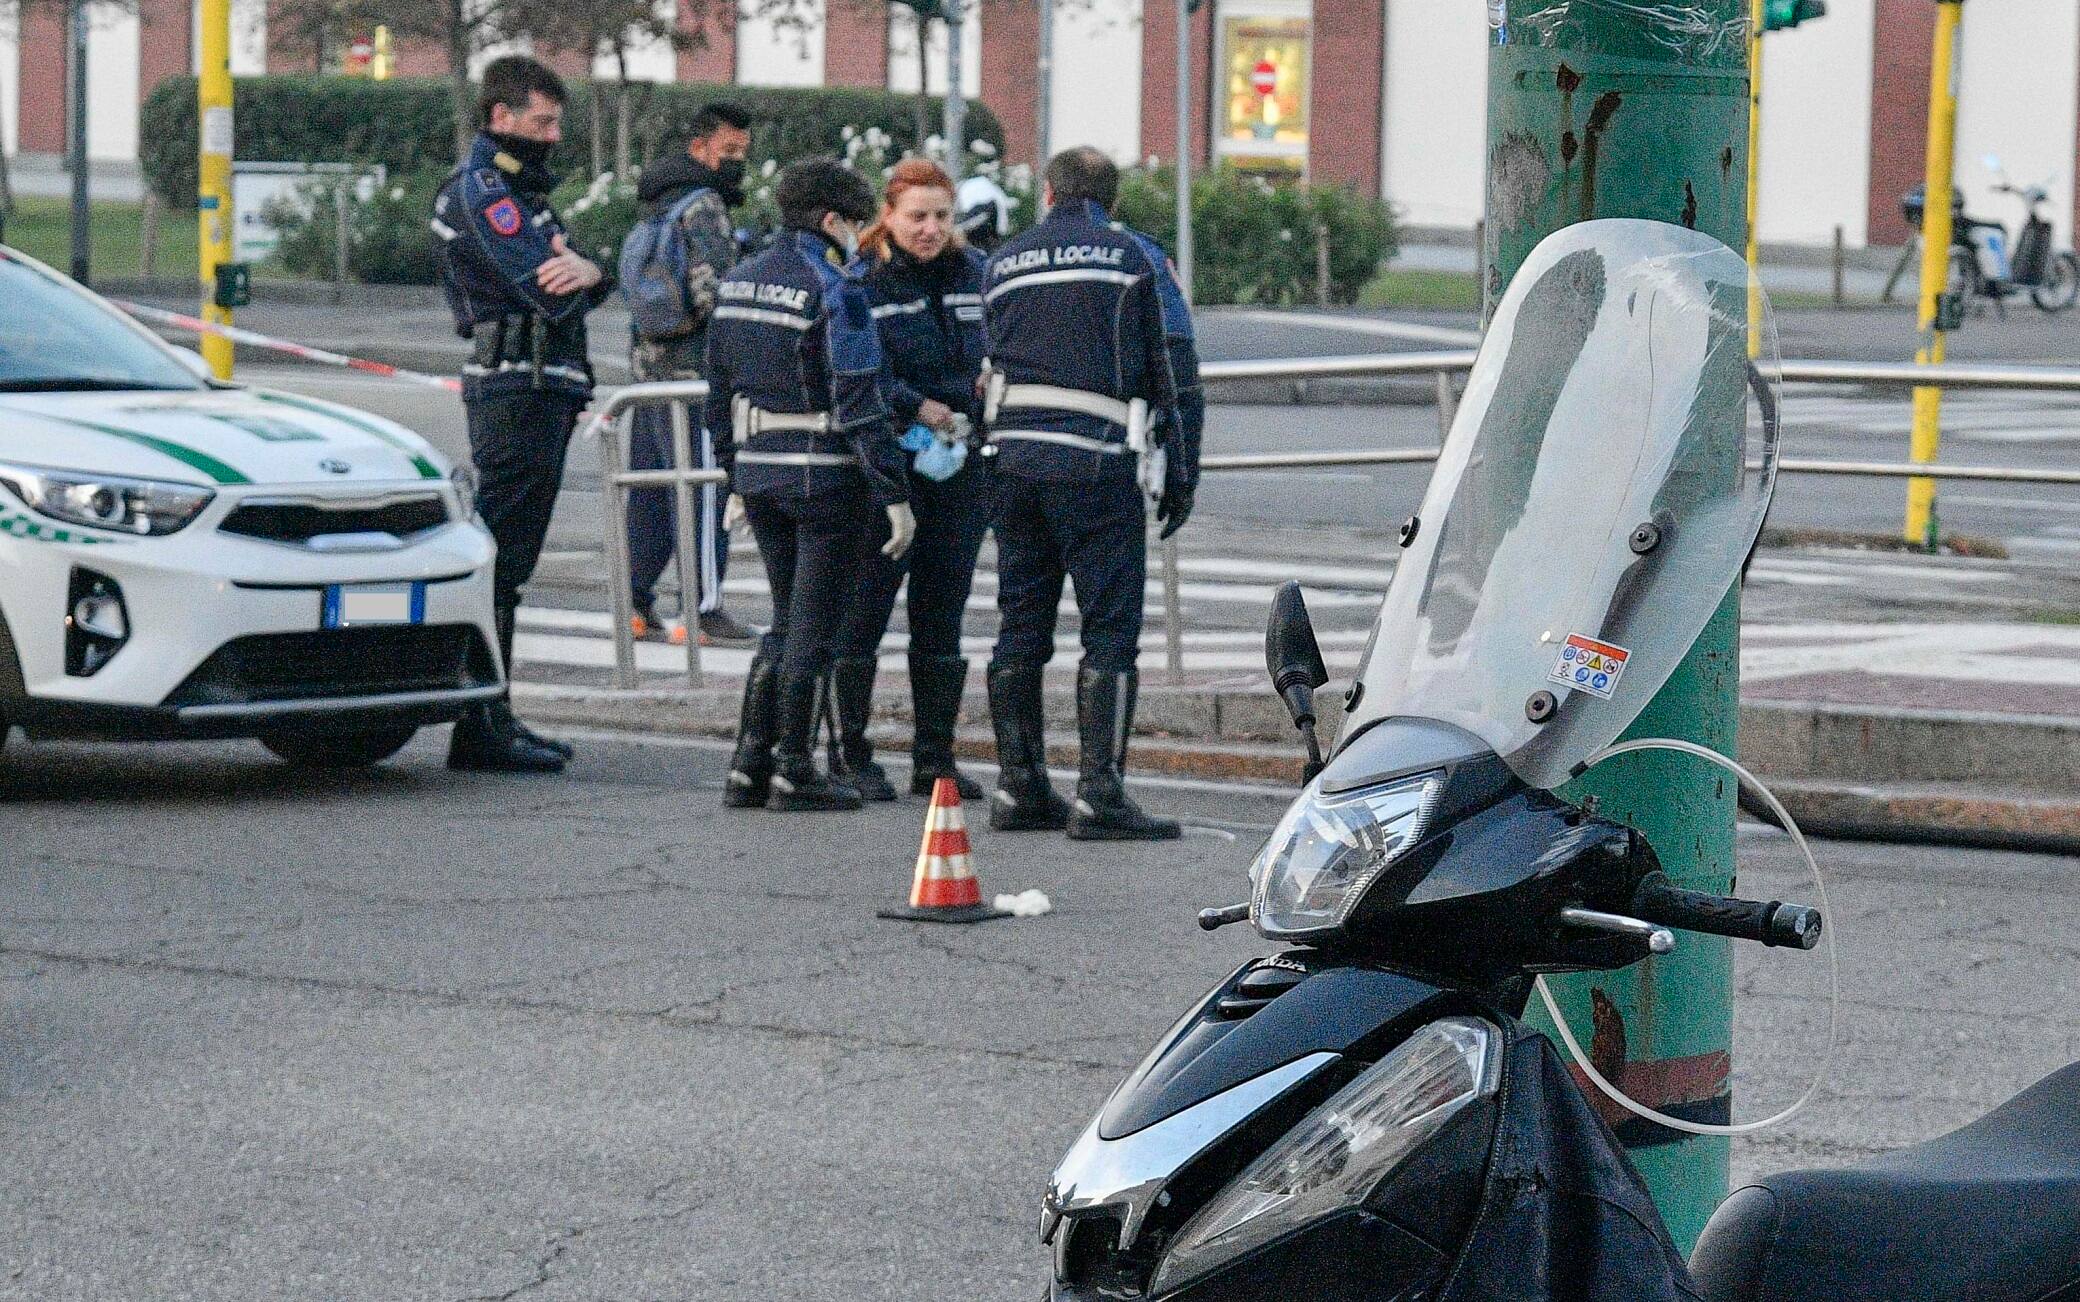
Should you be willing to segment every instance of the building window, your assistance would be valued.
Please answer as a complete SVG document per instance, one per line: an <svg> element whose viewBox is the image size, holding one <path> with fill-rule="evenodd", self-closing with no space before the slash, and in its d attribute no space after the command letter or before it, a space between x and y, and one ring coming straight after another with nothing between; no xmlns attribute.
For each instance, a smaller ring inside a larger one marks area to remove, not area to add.
<svg viewBox="0 0 2080 1302"><path fill-rule="evenodd" d="M1219 160L1252 172L1298 175L1306 171L1310 123L1311 79L1311 6L1277 0L1246 0L1220 6L1216 120L1221 128L1214 145Z"/></svg>

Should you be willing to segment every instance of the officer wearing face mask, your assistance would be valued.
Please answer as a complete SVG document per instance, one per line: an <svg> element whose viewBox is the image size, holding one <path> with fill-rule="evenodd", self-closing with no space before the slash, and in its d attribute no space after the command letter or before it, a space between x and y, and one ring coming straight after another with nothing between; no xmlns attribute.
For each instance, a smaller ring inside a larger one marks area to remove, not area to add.
<svg viewBox="0 0 2080 1302"><path fill-rule="evenodd" d="M789 166L774 193L785 229L769 249L730 270L720 282L709 329L704 424L720 435L718 454L743 505L766 567L774 606L773 625L748 669L737 748L724 795L724 805L799 811L860 809L860 791L819 771L813 753L819 705L830 710L829 673L839 623L859 584L860 554L879 519L887 521L886 557L903 556L915 532L906 463L895 434L882 382L883 357L866 290L846 269L877 206L867 182L837 162L815 158Z"/></svg>
<svg viewBox="0 0 2080 1302"><path fill-rule="evenodd" d="M575 422L593 393L584 316L612 291L602 268L573 251L547 198L558 182L546 163L560 136L566 89L554 71L529 57L508 55L485 67L479 104L481 129L466 160L438 190L431 222L435 263L459 334L473 345L461 379L471 450L480 485L475 507L495 541L494 599L502 662L510 677L517 607L545 540ZM538 737L518 721L504 698L464 715L455 728L447 761L453 769L518 772L559 772L572 752L567 744Z"/></svg>
<svg viewBox="0 0 2080 1302"><path fill-rule="evenodd" d="M738 259L731 209L741 206L752 118L735 103L707 103L694 115L688 148L645 169L638 186L641 219L667 229L639 232L624 249L621 281L633 304L632 372L639 382L700 379L717 281ZM655 586L676 548L675 492L667 488L638 488L629 494L628 517L634 637L682 643L690 631L686 622L668 629L655 614ZM695 493L696 572L699 580L697 634L703 645L746 643L754 636L722 607L729 548L727 531L723 527L723 491L704 484ZM671 415L664 405L647 404L635 410L630 439L631 469L658 470L672 464ZM638 299L646 273L675 273L669 312L644 311ZM714 468L713 430L695 428L692 446L702 468ZM691 594L682 594L682 620L697 605ZM655 333L645 333L645 321L664 316Z"/></svg>

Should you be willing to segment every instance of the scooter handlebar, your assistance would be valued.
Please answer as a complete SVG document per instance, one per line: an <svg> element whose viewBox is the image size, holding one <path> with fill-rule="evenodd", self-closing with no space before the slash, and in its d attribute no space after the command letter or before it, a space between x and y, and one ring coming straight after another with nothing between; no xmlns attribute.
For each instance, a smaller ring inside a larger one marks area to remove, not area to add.
<svg viewBox="0 0 2080 1302"><path fill-rule="evenodd" d="M1663 872L1650 873L1637 888L1631 907L1632 914L1643 920L1674 928L1758 942L1766 946L1810 950L1817 945L1825 923L1816 909L1774 901L1765 903L1688 890L1674 886Z"/></svg>

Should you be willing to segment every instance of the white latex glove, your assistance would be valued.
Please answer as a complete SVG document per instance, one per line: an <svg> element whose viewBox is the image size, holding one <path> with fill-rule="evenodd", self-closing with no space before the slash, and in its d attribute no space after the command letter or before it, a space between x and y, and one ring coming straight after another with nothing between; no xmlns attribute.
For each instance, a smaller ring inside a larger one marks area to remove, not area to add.
<svg viewBox="0 0 2080 1302"><path fill-rule="evenodd" d="M738 494L733 493L728 496L723 514L722 527L726 533L735 531L746 522L746 512L743 498Z"/></svg>
<svg viewBox="0 0 2080 1302"><path fill-rule="evenodd" d="M909 548L916 532L916 523L913 511L907 503L898 503L886 507L891 529L891 537L881 550L882 554L893 559L900 559Z"/></svg>

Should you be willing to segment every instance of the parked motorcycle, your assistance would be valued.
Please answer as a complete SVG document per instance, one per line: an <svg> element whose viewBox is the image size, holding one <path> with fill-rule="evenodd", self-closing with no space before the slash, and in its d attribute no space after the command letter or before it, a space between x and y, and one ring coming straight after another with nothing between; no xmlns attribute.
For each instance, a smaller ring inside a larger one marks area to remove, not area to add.
<svg viewBox="0 0 2080 1302"><path fill-rule="evenodd" d="M1961 194L1953 191L1953 232L1945 288L1961 304L1983 299L2003 312L2008 301L2027 294L2040 310L2051 314L2069 309L2080 296L2080 256L2053 247L2053 227L2039 212L2049 199L2048 185L2017 186L2006 177L1997 156L1988 155L1982 162L1999 178L1993 191L2019 198L2025 207L2023 222L2012 240L2002 223L1966 215ZM1919 232L1925 209L1924 187L1916 187L1905 195L1901 205L1910 225Z"/></svg>
<svg viewBox="0 0 2080 1302"><path fill-rule="evenodd" d="M1746 266L1709 236L1659 223L1605 220L1565 228L1534 249L1498 308L1349 695L1346 726L1325 764L1313 739L1313 693L1328 680L1296 583L1279 590L1266 639L1267 665L1313 756L1305 786L1250 867L1250 902L1200 914L1207 929L1245 920L1284 950L1243 964L1183 1015L1112 1095L1062 1160L1046 1191L1039 1231L1053 1252L1052 1302L1356 1302L1536 1299L2044 1298L2080 1270L2080 1073L2064 1072L1973 1128L1855 1169L1779 1176L1733 1196L1706 1229L1691 1274L1618 1142L1545 1039L1520 1022L1538 973L1618 969L1673 948L1677 930L1810 950L1823 930L1815 909L1692 892L1669 880L1644 836L1554 793L1599 758L1663 685L1722 601L1757 537L1776 470L1774 335L1764 310L1751 365Z"/></svg>

